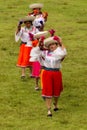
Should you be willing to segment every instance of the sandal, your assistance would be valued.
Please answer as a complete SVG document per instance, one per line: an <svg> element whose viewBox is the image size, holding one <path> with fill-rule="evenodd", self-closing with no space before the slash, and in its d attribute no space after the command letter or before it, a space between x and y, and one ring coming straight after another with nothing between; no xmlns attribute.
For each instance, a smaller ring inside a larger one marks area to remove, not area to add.
<svg viewBox="0 0 87 130"><path fill-rule="evenodd" d="M26 76L21 76L21 79L24 79L25 77Z"/></svg>
<svg viewBox="0 0 87 130"><path fill-rule="evenodd" d="M39 89L39 87L35 87L35 90L38 91Z"/></svg>
<svg viewBox="0 0 87 130"><path fill-rule="evenodd" d="M54 105L54 109L52 110L57 111L60 109L57 107L55 107L55 103L53 103Z"/></svg>
<svg viewBox="0 0 87 130"><path fill-rule="evenodd" d="M49 108L48 111L47 115L48 117L52 117L52 114Z"/></svg>
<svg viewBox="0 0 87 130"><path fill-rule="evenodd" d="M31 78L35 78L34 77L31 73L29 77Z"/></svg>

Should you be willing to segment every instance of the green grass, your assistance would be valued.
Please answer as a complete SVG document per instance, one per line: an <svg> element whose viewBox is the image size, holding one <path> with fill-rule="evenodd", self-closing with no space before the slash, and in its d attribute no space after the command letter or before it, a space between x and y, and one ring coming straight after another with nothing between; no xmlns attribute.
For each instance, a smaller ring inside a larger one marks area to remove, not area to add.
<svg viewBox="0 0 87 130"><path fill-rule="evenodd" d="M0 0L0 130L57 130L87 130L87 59L87 4L87 0L54 0L40 0L42 1L37 0L37 2L41 2L45 4L43 10L47 11L49 15L48 20L46 24L45 30L48 30L52 28L56 30L56 35L61 36L66 47L68 52L68 54L66 58L62 64L63 66L62 70L63 76L64 90L59 101L59 105L60 109L58 113L54 113L52 118L46 118L47 111L44 103L41 97L41 91L37 92L34 89L34 80L28 77L28 68L26 71L26 78L23 82L20 78L21 73L21 69L16 67L16 63L18 55L20 42L16 43L14 39L14 35L18 21L22 17L28 14L29 10L28 5L32 3L36 2L36 0L31 1L23 0L20 1L16 0L10 0L12 1L6 0Z"/></svg>

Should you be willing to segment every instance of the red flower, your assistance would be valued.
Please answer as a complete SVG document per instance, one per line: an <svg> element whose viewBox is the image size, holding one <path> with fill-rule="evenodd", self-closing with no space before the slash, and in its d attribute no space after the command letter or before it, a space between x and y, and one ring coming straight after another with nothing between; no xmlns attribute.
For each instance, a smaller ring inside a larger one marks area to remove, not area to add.
<svg viewBox="0 0 87 130"><path fill-rule="evenodd" d="M57 36L54 36L53 39L59 42L61 42L61 38Z"/></svg>

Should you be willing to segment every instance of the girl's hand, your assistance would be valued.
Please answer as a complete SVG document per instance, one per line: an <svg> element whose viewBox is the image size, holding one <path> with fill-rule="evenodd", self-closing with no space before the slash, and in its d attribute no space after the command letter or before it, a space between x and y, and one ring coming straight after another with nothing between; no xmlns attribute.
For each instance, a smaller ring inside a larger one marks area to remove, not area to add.
<svg viewBox="0 0 87 130"><path fill-rule="evenodd" d="M21 19L18 24L16 34L19 32L20 32L21 28L21 26L23 22Z"/></svg>
<svg viewBox="0 0 87 130"><path fill-rule="evenodd" d="M53 35L54 37L55 30L51 29L50 31L49 29L49 32L52 38Z"/></svg>
<svg viewBox="0 0 87 130"><path fill-rule="evenodd" d="M39 46L40 50L43 50L44 48L44 42L43 44L45 37L43 36L41 36L39 40Z"/></svg>
<svg viewBox="0 0 87 130"><path fill-rule="evenodd" d="M62 39L58 36L54 36L54 38L53 39L57 41L59 46L62 46Z"/></svg>

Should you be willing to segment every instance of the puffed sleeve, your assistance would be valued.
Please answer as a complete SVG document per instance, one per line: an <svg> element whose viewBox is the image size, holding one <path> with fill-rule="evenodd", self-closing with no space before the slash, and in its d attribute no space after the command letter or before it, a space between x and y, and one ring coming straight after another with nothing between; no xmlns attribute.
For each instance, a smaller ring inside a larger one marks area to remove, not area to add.
<svg viewBox="0 0 87 130"><path fill-rule="evenodd" d="M66 56L67 54L66 48L58 47L54 52L53 56L57 59L55 60L60 60Z"/></svg>
<svg viewBox="0 0 87 130"><path fill-rule="evenodd" d="M17 43L20 38L22 34L22 28L16 35L16 31L15 34L15 40Z"/></svg>
<svg viewBox="0 0 87 130"><path fill-rule="evenodd" d="M36 61L38 61L40 56L41 56L41 51L39 47L37 46L38 47L33 47L33 49L31 51L30 56L31 56L30 60L31 62Z"/></svg>

